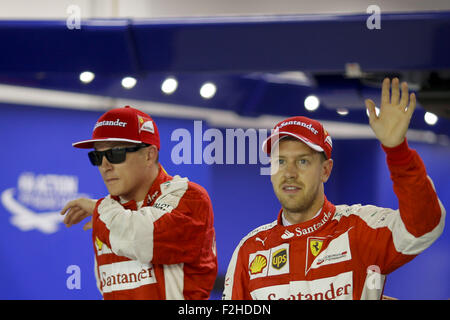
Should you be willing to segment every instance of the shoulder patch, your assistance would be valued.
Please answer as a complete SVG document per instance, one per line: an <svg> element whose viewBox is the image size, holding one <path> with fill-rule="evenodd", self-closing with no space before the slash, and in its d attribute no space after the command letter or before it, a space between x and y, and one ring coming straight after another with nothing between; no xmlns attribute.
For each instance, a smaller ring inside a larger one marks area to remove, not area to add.
<svg viewBox="0 0 450 320"><path fill-rule="evenodd" d="M167 181L161 184L160 187L162 195L172 193L179 191L186 191L188 187L188 178L181 178L181 177L177 175L175 176L174 176L172 180Z"/></svg>
<svg viewBox="0 0 450 320"><path fill-rule="evenodd" d="M243 238L239 244L239 247L243 245L246 241L259 233L271 229L277 225L277 220L276 220L272 222L258 227L251 231Z"/></svg>

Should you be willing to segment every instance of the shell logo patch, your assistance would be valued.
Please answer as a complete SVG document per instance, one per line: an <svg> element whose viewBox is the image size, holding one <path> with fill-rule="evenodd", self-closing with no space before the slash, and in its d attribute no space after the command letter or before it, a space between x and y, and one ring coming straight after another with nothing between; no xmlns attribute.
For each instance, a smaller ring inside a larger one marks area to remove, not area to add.
<svg viewBox="0 0 450 320"><path fill-rule="evenodd" d="M261 255L258 254L251 263L250 266L250 273L252 274L256 274L261 273L263 269L267 266L267 259L265 256Z"/></svg>

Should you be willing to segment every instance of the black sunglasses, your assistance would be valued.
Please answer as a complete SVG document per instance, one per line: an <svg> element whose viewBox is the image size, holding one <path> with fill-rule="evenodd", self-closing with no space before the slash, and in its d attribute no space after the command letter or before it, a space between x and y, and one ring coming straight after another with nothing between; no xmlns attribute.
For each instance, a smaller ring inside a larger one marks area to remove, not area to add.
<svg viewBox="0 0 450 320"><path fill-rule="evenodd" d="M103 157L104 155L108 161L113 164L118 164L124 162L126 159L126 153L131 152L135 152L142 148L148 147L148 144L142 144L131 147L126 147L114 148L103 151L92 151L88 153L89 158L92 165L97 166L101 166Z"/></svg>

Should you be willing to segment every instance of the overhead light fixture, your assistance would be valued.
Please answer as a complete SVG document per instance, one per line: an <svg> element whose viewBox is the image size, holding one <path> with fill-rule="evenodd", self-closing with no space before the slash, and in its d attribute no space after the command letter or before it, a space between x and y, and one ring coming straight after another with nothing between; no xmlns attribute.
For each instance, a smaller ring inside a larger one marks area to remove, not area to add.
<svg viewBox="0 0 450 320"><path fill-rule="evenodd" d="M175 78L171 77L169 77L164 80L161 86L161 89L163 93L167 94L171 94L176 91L178 84L177 80Z"/></svg>
<svg viewBox="0 0 450 320"><path fill-rule="evenodd" d="M343 116L347 115L349 112L350 111L346 108L337 108L336 112L340 115Z"/></svg>
<svg viewBox="0 0 450 320"><path fill-rule="evenodd" d="M204 99L208 99L212 98L215 94L217 90L217 89L214 83L210 82L207 82L202 85L200 89L200 94Z"/></svg>
<svg viewBox="0 0 450 320"><path fill-rule="evenodd" d="M429 125L434 125L436 124L438 120L438 116L430 112L426 112L424 116L424 118L425 122Z"/></svg>
<svg viewBox="0 0 450 320"><path fill-rule="evenodd" d="M313 95L309 95L311 96L306 97L304 101L304 105L307 110L310 111L314 111L319 108L320 103L319 98Z"/></svg>
<svg viewBox="0 0 450 320"><path fill-rule="evenodd" d="M136 85L137 81L135 78L131 77L126 77L122 79L121 84L125 89L130 89L134 87Z"/></svg>
<svg viewBox="0 0 450 320"><path fill-rule="evenodd" d="M79 77L80 81L86 84L91 82L95 78L95 74L89 71L85 71L81 73L80 73Z"/></svg>

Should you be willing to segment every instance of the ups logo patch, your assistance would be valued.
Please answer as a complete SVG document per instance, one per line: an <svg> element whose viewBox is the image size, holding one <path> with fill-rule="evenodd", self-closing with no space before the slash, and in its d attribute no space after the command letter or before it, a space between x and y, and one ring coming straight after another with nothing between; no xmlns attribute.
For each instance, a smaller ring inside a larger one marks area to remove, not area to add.
<svg viewBox="0 0 450 320"><path fill-rule="evenodd" d="M272 257L272 267L278 270L282 268L286 265L287 259L287 250L284 248L283 248L279 250L275 251Z"/></svg>

